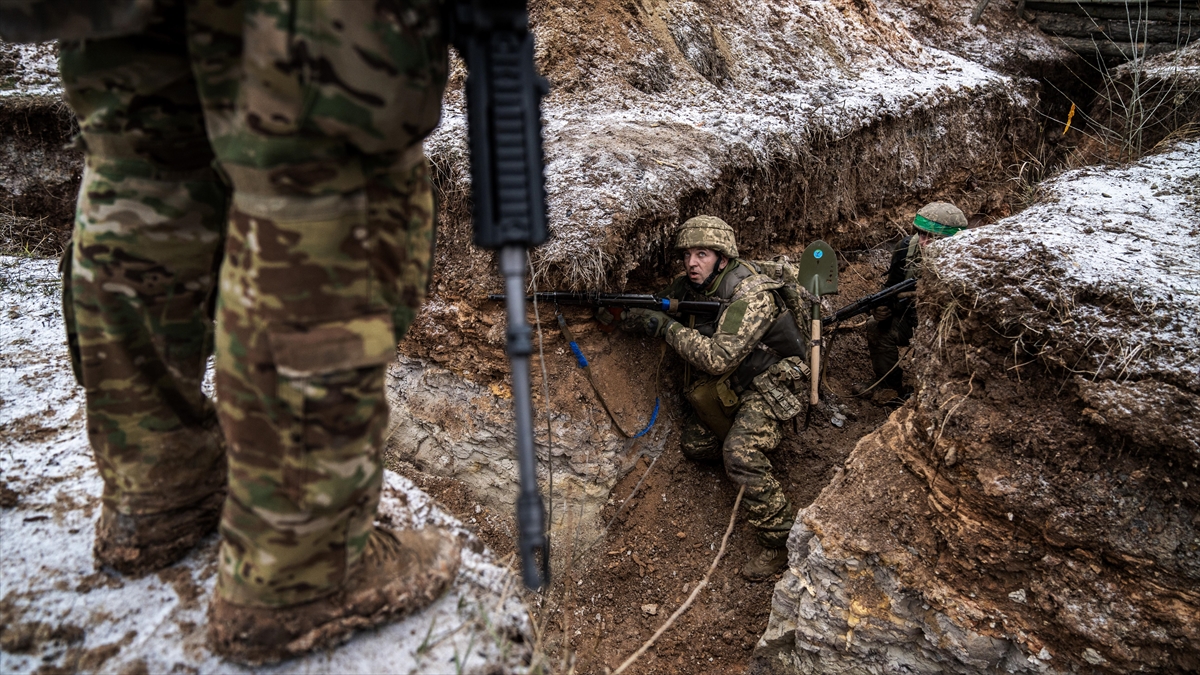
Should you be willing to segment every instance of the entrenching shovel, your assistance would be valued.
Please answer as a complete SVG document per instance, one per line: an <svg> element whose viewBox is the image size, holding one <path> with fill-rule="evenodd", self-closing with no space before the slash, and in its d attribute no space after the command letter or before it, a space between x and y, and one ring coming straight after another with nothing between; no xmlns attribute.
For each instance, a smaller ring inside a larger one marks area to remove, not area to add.
<svg viewBox="0 0 1200 675"><path fill-rule="evenodd" d="M817 240L810 244L803 253L798 266L799 283L815 297L836 293L838 289L838 266L834 250L825 241ZM822 343L821 336L821 307L819 302L814 302L811 311L811 385L810 412L818 403L821 354Z"/></svg>

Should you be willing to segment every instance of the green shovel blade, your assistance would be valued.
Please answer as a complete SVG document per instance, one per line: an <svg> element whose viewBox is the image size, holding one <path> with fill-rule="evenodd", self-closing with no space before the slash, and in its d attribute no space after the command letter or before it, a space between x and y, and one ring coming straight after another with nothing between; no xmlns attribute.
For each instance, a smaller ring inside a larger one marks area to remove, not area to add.
<svg viewBox="0 0 1200 675"><path fill-rule="evenodd" d="M818 296L837 293L838 287L838 266L835 252L828 244L821 240L816 240L806 248L798 265L798 275L800 283L811 293Z"/></svg>

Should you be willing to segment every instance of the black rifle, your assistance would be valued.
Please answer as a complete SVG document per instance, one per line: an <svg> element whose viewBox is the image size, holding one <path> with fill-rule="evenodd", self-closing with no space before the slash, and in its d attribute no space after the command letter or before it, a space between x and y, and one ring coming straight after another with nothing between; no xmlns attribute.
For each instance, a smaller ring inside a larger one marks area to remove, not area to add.
<svg viewBox="0 0 1200 675"><path fill-rule="evenodd" d="M446 5L449 38L465 61L469 73L465 84L473 198L474 242L479 247L499 250L498 260L508 297L506 346L511 365L520 489L516 508L524 584L534 590L549 584L549 541L545 526L545 510L536 481L536 461L533 442L530 360L532 352L531 330L525 319L524 297L528 249L544 242L547 236L540 100L549 92L548 82L537 73L534 62L534 47L525 0L454 0ZM542 557L541 574L535 562L535 553L539 548Z"/></svg>
<svg viewBox="0 0 1200 675"><path fill-rule="evenodd" d="M822 326L833 325L865 313L879 306L887 303L901 294L915 290L917 279L908 279L899 283L884 289L876 293L862 298L822 319Z"/></svg>
<svg viewBox="0 0 1200 675"><path fill-rule="evenodd" d="M715 317L720 311L722 303L718 301L699 301L679 300L644 294L626 294L587 292L552 291L538 293L525 299L532 302L536 298L537 302L564 305L579 305L599 307L617 307L629 309L636 308L662 311L666 313ZM503 294L488 295L488 301L504 301L507 296Z"/></svg>

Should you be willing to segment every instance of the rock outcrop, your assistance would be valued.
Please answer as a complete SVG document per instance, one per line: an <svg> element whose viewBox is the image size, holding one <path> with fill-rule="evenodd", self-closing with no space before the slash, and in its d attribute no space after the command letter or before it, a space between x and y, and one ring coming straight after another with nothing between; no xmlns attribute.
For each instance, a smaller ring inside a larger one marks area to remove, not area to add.
<svg viewBox="0 0 1200 675"><path fill-rule="evenodd" d="M841 475L802 513L789 541L790 569L776 587L770 626L757 647L756 670L781 673L1190 672L1200 668L1200 337L1200 143L1192 141L1124 168L1073 170L1045 186L1042 202L1004 221L960 234L929 249L918 301L920 325L914 344L918 394L875 433L859 442Z"/></svg>

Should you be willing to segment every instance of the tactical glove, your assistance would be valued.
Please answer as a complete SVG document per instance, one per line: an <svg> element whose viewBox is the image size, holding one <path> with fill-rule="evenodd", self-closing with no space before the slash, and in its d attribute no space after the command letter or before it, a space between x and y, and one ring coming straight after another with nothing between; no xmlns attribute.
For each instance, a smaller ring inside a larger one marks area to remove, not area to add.
<svg viewBox="0 0 1200 675"><path fill-rule="evenodd" d="M595 314L595 318L604 328L605 333L617 327L618 323L626 321L627 311L619 308L611 307L597 307Z"/></svg>
<svg viewBox="0 0 1200 675"><path fill-rule="evenodd" d="M640 330L649 336L656 337L663 335L673 320L663 312L651 310L634 308L629 310L625 313L626 317L623 327L627 330Z"/></svg>
<svg viewBox="0 0 1200 675"><path fill-rule="evenodd" d="M892 312L891 308L884 305L881 305L874 308L872 312L873 318L878 322L884 322L892 317Z"/></svg>

